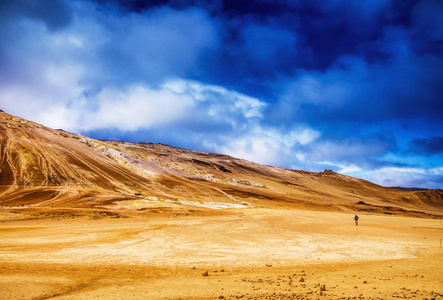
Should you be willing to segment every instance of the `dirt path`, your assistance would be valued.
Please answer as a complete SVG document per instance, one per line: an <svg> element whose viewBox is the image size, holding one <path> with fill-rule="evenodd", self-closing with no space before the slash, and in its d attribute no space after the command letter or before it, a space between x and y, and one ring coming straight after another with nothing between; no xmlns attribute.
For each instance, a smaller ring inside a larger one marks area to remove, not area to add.
<svg viewBox="0 0 443 300"><path fill-rule="evenodd" d="M360 225L355 227L352 214L256 208L234 211L230 214L211 215L137 215L130 218L93 220L77 219L18 221L3 221L0 226L0 298L5 299L194 299L236 298L251 299L345 299L349 296L359 298L443 298L443 247L439 247L443 234L443 225L437 220L361 214ZM209 276L201 275L206 270Z"/></svg>

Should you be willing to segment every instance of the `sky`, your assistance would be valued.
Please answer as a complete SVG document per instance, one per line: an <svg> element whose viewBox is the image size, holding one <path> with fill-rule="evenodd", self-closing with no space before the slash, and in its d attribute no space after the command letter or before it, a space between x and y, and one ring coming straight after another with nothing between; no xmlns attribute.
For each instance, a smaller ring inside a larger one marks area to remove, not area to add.
<svg viewBox="0 0 443 300"><path fill-rule="evenodd" d="M263 164L286 168L313 171L331 170L386 186L443 188L443 1L437 0L305 0L253 0L249 1L217 0L108 0L0 0L0 110L49 126L99 139L160 143L193 150L225 154Z"/></svg>

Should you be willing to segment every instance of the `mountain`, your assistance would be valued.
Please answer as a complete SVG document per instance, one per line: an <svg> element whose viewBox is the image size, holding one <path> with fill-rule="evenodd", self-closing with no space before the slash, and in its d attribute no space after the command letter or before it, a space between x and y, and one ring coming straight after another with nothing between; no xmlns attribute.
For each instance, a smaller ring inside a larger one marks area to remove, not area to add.
<svg viewBox="0 0 443 300"><path fill-rule="evenodd" d="M68 208L148 210L164 206L171 207L193 207L197 209L212 208L285 207L299 209L352 212L362 211L372 213L396 214L416 216L441 216L443 212L443 190L430 190L391 188L383 187L364 180L342 175L328 170L321 172L311 172L266 166L224 155L181 149L161 144L102 141L63 131L51 129L31 121L0 112L0 207L51 207Z"/></svg>

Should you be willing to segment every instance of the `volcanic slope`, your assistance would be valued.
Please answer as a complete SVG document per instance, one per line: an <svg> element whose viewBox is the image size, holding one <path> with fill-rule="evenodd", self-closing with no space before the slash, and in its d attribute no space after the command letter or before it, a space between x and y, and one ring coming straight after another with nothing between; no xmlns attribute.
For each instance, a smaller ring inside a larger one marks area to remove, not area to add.
<svg viewBox="0 0 443 300"><path fill-rule="evenodd" d="M24 119L0 112L0 207L54 207L146 210L164 206L173 207L205 207L214 209L260 207L289 207L312 210L354 212L361 211L376 213L436 217L443 215L443 190L406 190L382 187L363 180L343 175L327 170L323 172L313 172L285 169L262 165L224 155L186 150L160 144L101 141L59 130L54 130Z"/></svg>

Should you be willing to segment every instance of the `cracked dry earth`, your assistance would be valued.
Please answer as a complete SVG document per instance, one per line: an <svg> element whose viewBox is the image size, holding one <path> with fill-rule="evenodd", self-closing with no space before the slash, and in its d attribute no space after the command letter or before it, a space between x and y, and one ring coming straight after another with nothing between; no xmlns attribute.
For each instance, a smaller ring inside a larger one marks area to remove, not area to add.
<svg viewBox="0 0 443 300"><path fill-rule="evenodd" d="M398 299L443 299L443 248L439 246L443 233L442 220L380 215L361 215L360 225L355 227L352 214L310 211L280 208L260 208L217 210L184 208L180 211L162 209L140 212L123 211L102 215L89 211L34 213L35 218L26 218L25 211L16 211L22 218L10 218L4 211L0 213L0 299Z"/></svg>

